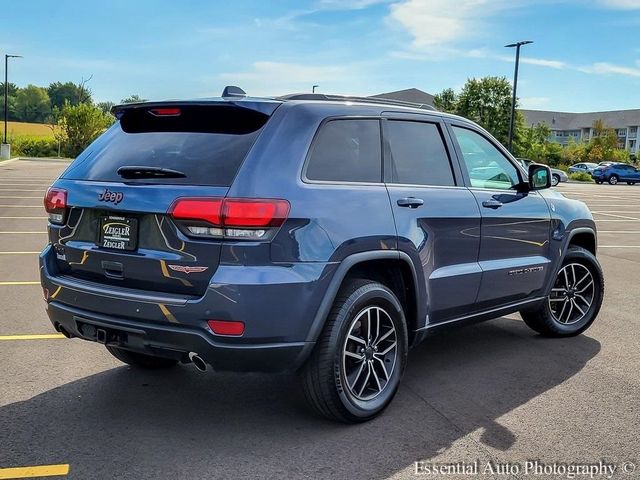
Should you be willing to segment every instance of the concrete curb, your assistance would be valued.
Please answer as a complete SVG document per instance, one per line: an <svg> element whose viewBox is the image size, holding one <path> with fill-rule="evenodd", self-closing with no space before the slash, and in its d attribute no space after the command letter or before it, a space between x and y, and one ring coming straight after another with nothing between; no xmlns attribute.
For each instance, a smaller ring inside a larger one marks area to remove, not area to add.
<svg viewBox="0 0 640 480"><path fill-rule="evenodd" d="M12 161L20 160L25 161L41 161L62 162L70 162L74 160L70 158L66 158L44 157L17 157L8 161Z"/></svg>

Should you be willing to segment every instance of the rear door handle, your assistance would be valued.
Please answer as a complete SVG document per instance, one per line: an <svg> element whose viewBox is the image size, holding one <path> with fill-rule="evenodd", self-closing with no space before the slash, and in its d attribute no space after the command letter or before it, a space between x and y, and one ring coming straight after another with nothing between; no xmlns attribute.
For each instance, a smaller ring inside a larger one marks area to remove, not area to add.
<svg viewBox="0 0 640 480"><path fill-rule="evenodd" d="M419 198L411 197L405 197L397 200L397 205L401 207L416 208L423 205L424 204L424 200Z"/></svg>
<svg viewBox="0 0 640 480"><path fill-rule="evenodd" d="M488 208L495 209L500 208L503 204L503 203L497 200L493 199L489 200L486 200L482 202L483 207Z"/></svg>

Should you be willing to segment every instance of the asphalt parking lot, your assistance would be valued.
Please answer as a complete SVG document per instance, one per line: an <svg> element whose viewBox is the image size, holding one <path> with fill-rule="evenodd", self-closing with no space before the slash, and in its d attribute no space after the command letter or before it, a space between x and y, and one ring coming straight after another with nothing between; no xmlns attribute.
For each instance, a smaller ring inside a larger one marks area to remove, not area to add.
<svg viewBox="0 0 640 480"><path fill-rule="evenodd" d="M202 373L183 365L168 373L138 371L119 364L102 346L78 340L37 336L55 334L46 316L38 279L37 254L47 242L42 198L47 186L67 166L61 162L19 161L0 165L0 341L0 479L26 472L5 468L38 467L32 474L61 474L60 478L80 479L247 478L414 478L416 460L437 463L471 462L524 464L528 459L548 463L610 463L618 466L612 478L640 479L640 470L622 472L622 464L640 462L640 321L638 295L640 288L640 186L562 184L558 190L591 206L599 231L599 256L607 281L604 306L594 326L583 335L563 340L540 338L515 316L434 335L410 353L409 364L397 397L385 414L368 424L353 426L337 425L314 416L307 408L293 376L241 375ZM511 475L480 475L476 478L534 478L513 471ZM567 478L542 474L535 478Z"/></svg>

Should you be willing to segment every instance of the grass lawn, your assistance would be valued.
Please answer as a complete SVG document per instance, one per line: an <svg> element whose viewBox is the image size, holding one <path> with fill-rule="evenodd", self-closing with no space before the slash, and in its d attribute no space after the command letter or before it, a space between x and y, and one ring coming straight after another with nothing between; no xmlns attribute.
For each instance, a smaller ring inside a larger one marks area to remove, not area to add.
<svg viewBox="0 0 640 480"><path fill-rule="evenodd" d="M53 132L49 125L45 124L18 122L9 121L7 129L8 137L26 136L39 137L53 137Z"/></svg>

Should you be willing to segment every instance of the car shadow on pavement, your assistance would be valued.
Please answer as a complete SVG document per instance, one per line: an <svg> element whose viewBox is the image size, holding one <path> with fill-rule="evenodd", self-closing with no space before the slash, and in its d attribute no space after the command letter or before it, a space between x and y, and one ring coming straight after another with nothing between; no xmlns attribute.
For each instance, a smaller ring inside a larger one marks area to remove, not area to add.
<svg viewBox="0 0 640 480"><path fill-rule="evenodd" d="M495 420L565 381L580 371L600 350L600 343L584 335L567 339L545 339L532 333L521 321L503 318L486 323L435 334L411 352L405 376L394 402L380 418L365 424L348 426L323 420L307 409L296 378L290 375L226 374L203 374L186 365L167 372L146 372L122 366L60 386L32 398L0 408L0 466L71 463L71 478L303 478L383 478L413 465L416 460L428 460L469 433L483 428L479 443L507 451L516 440L516 435Z"/></svg>

